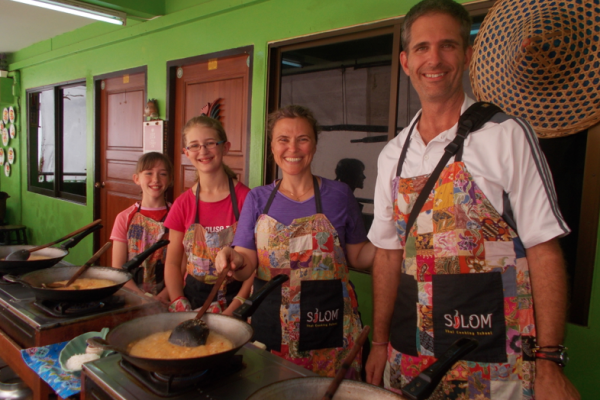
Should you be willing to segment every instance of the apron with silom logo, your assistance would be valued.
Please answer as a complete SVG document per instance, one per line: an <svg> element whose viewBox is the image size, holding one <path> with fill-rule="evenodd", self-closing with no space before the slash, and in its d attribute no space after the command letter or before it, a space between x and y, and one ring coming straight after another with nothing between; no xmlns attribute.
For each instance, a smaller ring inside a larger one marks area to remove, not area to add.
<svg viewBox="0 0 600 400"><path fill-rule="evenodd" d="M193 310L201 307L211 291L218 276L214 262L216 256L222 247L232 243L239 217L238 205L233 180L229 178L230 197L236 222L230 226L218 232L208 232L199 222L200 203L199 192L199 184L196 193L196 207L195 221L187 230L184 236L183 244L187 260L187 275L184 288L184 295L190 302ZM228 277L223 283L218 292L217 297L209 311L219 313L226 309L241 288L242 283Z"/></svg>
<svg viewBox="0 0 600 400"><path fill-rule="evenodd" d="M334 376L359 336L361 328L355 293L349 282L349 274L344 253L336 231L321 209L321 200L318 182L314 177L316 215L296 219L287 227L267 215L281 182L275 187L263 212L256 224L255 231L258 259L258 267L254 291L279 274L286 274L291 277L282 287L269 295L252 316L251 323L255 331L255 340L264 343L271 352L323 376ZM350 377L357 378L361 368L360 353L350 367Z"/></svg>
<svg viewBox="0 0 600 400"><path fill-rule="evenodd" d="M437 395L444 399L529 399L533 397L534 361L527 348L536 334L528 265L525 256L525 250L516 232L495 209L474 181L462 160L462 150L443 170L410 231L406 232L407 223L413 206L429 176L399 178L406 151L403 151L393 185L394 201L394 217L399 239L404 247L402 273L392 320L386 379L386 386L397 391L434 362L459 337L475 338L479 343L478 348L453 366L438 388ZM408 146L416 121L412 126L404 146Z"/></svg>

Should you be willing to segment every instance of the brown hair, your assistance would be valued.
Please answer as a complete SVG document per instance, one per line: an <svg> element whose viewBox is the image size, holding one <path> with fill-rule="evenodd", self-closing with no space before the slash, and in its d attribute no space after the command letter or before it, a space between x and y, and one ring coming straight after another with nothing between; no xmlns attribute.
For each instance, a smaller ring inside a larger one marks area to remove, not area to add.
<svg viewBox="0 0 600 400"><path fill-rule="evenodd" d="M212 129L216 131L218 135L219 141L228 142L227 135L220 121L210 117L204 115L200 115L192 118L187 122L183 128L182 132L182 136L183 146L186 147L187 145L187 133L189 129L195 126L201 126L206 127ZM228 166L224 163L222 163L224 169L226 173L229 177L233 179L237 179L237 174Z"/></svg>
<svg viewBox="0 0 600 400"><path fill-rule="evenodd" d="M149 170L155 167L157 163L162 162L167 172L169 181L168 187L172 186L174 179L174 171L173 165L170 160L167 156L161 153L157 152L149 152L142 155L138 160L136 165L135 174L139 174L145 170Z"/></svg>
<svg viewBox="0 0 600 400"><path fill-rule="evenodd" d="M469 45L469 40L472 21L468 11L460 4L452 0L423 0L411 8L404 19L402 26L401 34L402 50L408 53L411 36L411 28L415 21L422 16L436 14L444 14L448 15L457 21L460 26L460 35L463 41L463 48L466 50Z"/></svg>
<svg viewBox="0 0 600 400"><path fill-rule="evenodd" d="M318 143L318 135L321 130L317 121L312 112L306 107L298 105L289 105L275 111L268 115L267 130L268 139L271 141L274 127L278 121L287 118L304 118L312 127L315 137L315 143Z"/></svg>

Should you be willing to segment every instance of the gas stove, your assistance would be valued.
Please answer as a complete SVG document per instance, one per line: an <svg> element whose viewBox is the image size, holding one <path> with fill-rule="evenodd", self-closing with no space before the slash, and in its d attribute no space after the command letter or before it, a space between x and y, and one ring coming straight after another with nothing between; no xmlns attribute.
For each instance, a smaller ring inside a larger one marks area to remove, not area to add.
<svg viewBox="0 0 600 400"><path fill-rule="evenodd" d="M146 379L163 381L163 386L165 378L133 368L117 354L109 356L93 362L84 364L82 376L82 385L81 400L95 399L104 400L157 400L161 399L178 400L196 399L209 400L243 400L260 388L277 381L306 376L318 376L312 372L274 355L251 344L246 344L226 365L189 378L194 381L189 385L186 381L183 388L177 388L169 393L158 392L153 385L145 383ZM171 381L188 379L188 377L171 377Z"/></svg>

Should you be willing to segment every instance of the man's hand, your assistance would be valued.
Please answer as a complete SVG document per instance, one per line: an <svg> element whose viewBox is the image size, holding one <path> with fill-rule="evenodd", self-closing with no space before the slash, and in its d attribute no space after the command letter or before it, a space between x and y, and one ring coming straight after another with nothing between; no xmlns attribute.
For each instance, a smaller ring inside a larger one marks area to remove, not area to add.
<svg viewBox="0 0 600 400"><path fill-rule="evenodd" d="M534 385L535 400L552 400L556 399L567 400L581 400L579 392L563 373L562 368L552 361L536 359L536 375Z"/></svg>
<svg viewBox="0 0 600 400"><path fill-rule="evenodd" d="M382 386L383 382L382 378L387 360L387 345L373 345L366 364L366 379L368 383L378 386Z"/></svg>

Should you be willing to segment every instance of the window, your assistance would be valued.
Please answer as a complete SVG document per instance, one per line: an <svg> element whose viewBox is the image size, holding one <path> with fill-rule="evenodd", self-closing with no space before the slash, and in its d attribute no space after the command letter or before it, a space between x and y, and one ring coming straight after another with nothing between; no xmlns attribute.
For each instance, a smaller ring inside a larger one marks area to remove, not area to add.
<svg viewBox="0 0 600 400"><path fill-rule="evenodd" d="M86 120L86 89L85 82L76 82L28 90L28 113L29 117L28 136L29 155L28 172L29 178L28 187L30 191L53 197L62 198L82 203L86 202L87 157Z"/></svg>

